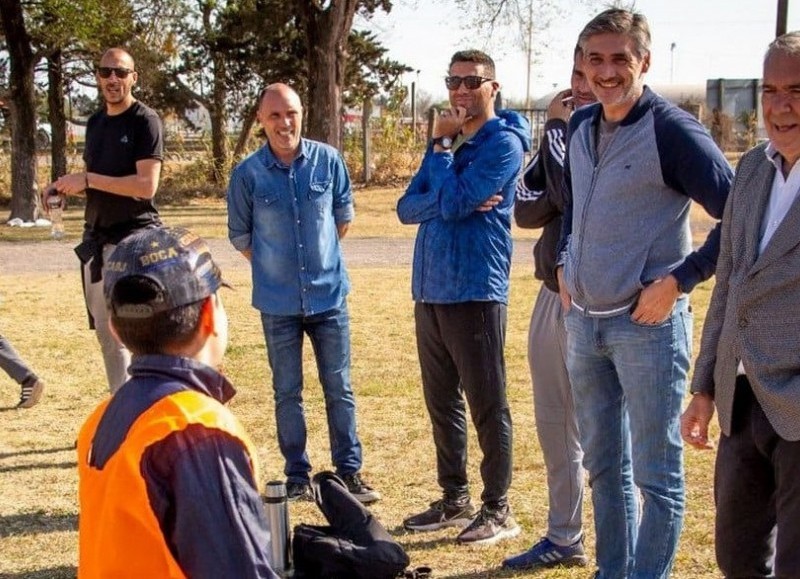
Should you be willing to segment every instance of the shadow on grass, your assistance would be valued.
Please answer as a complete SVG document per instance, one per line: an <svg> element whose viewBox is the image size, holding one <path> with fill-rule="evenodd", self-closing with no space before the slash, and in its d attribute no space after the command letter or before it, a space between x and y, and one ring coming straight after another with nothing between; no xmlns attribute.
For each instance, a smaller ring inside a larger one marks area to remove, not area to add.
<svg viewBox="0 0 800 579"><path fill-rule="evenodd" d="M76 514L55 514L42 511L37 511L4 516L0 517L0 538L67 531L78 531L78 518Z"/></svg>
<svg viewBox="0 0 800 579"><path fill-rule="evenodd" d="M24 456L29 455L52 454L68 451L75 451L75 445L69 445L63 447L44 449L28 449L11 452L0 453L0 460L12 457Z"/></svg>
<svg viewBox="0 0 800 579"><path fill-rule="evenodd" d="M30 571L15 573L0 573L0 579L74 579L77 575L77 569L73 566L62 566L34 571Z"/></svg>
<svg viewBox="0 0 800 579"><path fill-rule="evenodd" d="M499 568L492 568L473 572L461 573L450 575L443 575L435 574L436 579L490 579L509 578L519 576L523 576L518 572L516 572ZM530 572L529 570L525 576L530 576Z"/></svg>
<svg viewBox="0 0 800 579"><path fill-rule="evenodd" d="M77 461L67 461L66 462L54 463L34 463L17 465L0 467L0 473L8 473L25 471L29 470L46 469L71 469L77 467Z"/></svg>
<svg viewBox="0 0 800 579"><path fill-rule="evenodd" d="M472 572L440 576L436 574L436 579L477 579L488 578L495 579L536 576L557 570L562 570L566 567L557 566L553 568L543 567L532 569L517 570L505 569L501 567ZM593 573L589 567L585 567L588 573Z"/></svg>
<svg viewBox="0 0 800 579"><path fill-rule="evenodd" d="M23 464L17 464L5 466L0 466L0 473L6 473L17 472L40 469L70 469L75 468L78 464L73 460L68 461L56 462L30 462ZM21 457L56 454L62 452L70 452L74 457L74 445L47 449L24 449L10 452L0 453L0 460Z"/></svg>
<svg viewBox="0 0 800 579"><path fill-rule="evenodd" d="M387 529L390 535L401 543L405 549L432 550L444 545L450 545L454 544L454 536L437 536L432 539L429 533L409 531L402 526L401 524L390 529Z"/></svg>

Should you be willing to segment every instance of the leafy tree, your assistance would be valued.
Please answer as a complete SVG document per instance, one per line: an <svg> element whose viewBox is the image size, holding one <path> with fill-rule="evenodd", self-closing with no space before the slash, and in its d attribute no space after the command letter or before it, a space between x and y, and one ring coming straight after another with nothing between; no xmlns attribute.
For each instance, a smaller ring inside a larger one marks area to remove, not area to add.
<svg viewBox="0 0 800 579"><path fill-rule="evenodd" d="M495 30L511 31L511 40L516 47L526 53L528 64L526 85L530 90L531 80L531 68L541 57L549 42L547 34L551 24L566 10L583 9L609 3L601 0L577 0L569 2L562 0L455 0L460 9L474 15L472 21L478 37L489 39L497 37ZM530 106L530 92L526 96L526 107ZM507 42L507 35L502 35L504 42Z"/></svg>
<svg viewBox="0 0 800 579"><path fill-rule="evenodd" d="M26 221L33 220L36 212L36 148L35 144L36 114L36 96L34 80L35 68L38 58L33 48L31 38L26 25L21 0L0 0L0 19L9 56L9 77L7 93L8 98L3 97L10 109L11 138L11 218L18 217Z"/></svg>
<svg viewBox="0 0 800 579"><path fill-rule="evenodd" d="M410 67L390 59L385 56L388 50L379 43L374 33L367 31L351 31L348 40L348 51L349 55L345 70L345 80L343 90L343 101L345 105L356 105L374 97L382 91L395 92L402 88L401 79L403 74L412 71Z"/></svg>
<svg viewBox="0 0 800 579"><path fill-rule="evenodd" d="M289 5L278 0L179 0L179 16L171 21L172 41L171 55L153 84L158 89L157 103L180 114L199 103L208 111L211 123L213 167L212 181L222 183L230 160L228 133L231 125L243 124L242 137L237 145L237 153L241 153L247 135L255 117L254 103L257 92L266 79L292 81L302 77L302 53L303 41Z"/></svg>
<svg viewBox="0 0 800 579"><path fill-rule="evenodd" d="M367 18L380 8L388 13L391 9L391 0L292 0L306 37L309 87L306 121L307 135L341 149L341 124L342 96L348 59L348 41L356 12Z"/></svg>

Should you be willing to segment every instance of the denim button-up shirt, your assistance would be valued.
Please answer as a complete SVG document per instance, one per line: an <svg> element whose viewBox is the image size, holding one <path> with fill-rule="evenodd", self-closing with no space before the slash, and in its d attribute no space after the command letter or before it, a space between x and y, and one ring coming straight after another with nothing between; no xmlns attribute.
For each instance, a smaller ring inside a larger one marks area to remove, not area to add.
<svg viewBox="0 0 800 579"><path fill-rule="evenodd" d="M272 315L308 315L325 312L341 305L350 287L340 247L337 224L352 222L354 212L350 180L343 159L337 150L323 143L302 139L298 157L288 166L277 159L267 144L241 162L232 173L227 194L229 240L238 251L251 251L253 295L251 304L261 312Z"/></svg>

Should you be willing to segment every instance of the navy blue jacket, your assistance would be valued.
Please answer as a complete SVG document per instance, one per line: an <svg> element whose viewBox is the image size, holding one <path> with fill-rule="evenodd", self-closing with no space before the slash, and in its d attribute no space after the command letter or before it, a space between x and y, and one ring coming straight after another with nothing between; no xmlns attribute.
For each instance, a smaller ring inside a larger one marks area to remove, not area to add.
<svg viewBox="0 0 800 579"><path fill-rule="evenodd" d="M173 553L191 553L191 557L178 558L178 562L188 577L277 579L267 560L270 538L262 503L252 476L249 457L241 443L225 433L196 425L174 433L146 450L140 463L152 510ZM211 368L191 359L162 355L136 356L129 369L131 377L113 396L99 424L92 444L92 465L100 469L117 450L137 418L161 398L182 390L196 390L225 404L236 393L228 380Z"/></svg>

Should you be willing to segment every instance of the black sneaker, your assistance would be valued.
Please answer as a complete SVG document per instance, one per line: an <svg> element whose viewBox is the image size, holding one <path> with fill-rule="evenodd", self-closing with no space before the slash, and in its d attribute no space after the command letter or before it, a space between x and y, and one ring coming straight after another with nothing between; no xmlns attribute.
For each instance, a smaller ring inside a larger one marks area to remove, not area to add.
<svg viewBox="0 0 800 579"><path fill-rule="evenodd" d="M21 389L20 400L16 408L30 408L38 403L43 393L44 387L44 382L40 379L36 378L36 379L27 381L21 385Z"/></svg>
<svg viewBox="0 0 800 579"><path fill-rule="evenodd" d="M306 482L286 482L286 489L287 501L291 502L298 501L306 501L313 502L314 500L311 489L310 484Z"/></svg>
<svg viewBox="0 0 800 579"><path fill-rule="evenodd" d="M340 477L346 485L348 490L357 500L363 504L370 504L380 500L381 496L378 491L374 490L373 488L364 482L359 473L352 473L354 474L343 475Z"/></svg>
<svg viewBox="0 0 800 579"><path fill-rule="evenodd" d="M496 509L488 507L484 504L478 514L468 527L463 530L457 538L457 542L463 544L488 545L493 544L503 539L516 537L521 532L507 505Z"/></svg>
<svg viewBox="0 0 800 579"><path fill-rule="evenodd" d="M418 531L433 531L448 527L464 527L468 525L474 516L475 510L468 496L457 499L451 499L445 498L432 502L429 509L419 514L411 516L404 520L403 525L407 530Z"/></svg>

